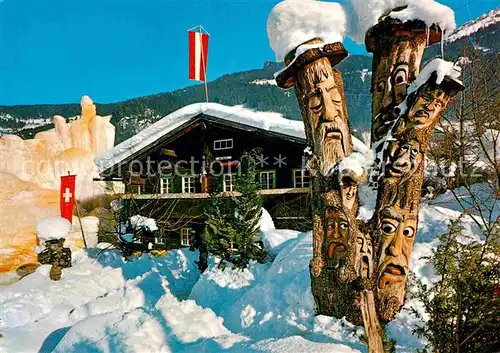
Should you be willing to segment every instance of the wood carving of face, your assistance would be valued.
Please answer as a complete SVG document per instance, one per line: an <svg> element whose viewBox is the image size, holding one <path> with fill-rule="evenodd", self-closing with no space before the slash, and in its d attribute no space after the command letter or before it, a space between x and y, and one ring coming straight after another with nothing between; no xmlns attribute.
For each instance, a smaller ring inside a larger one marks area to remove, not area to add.
<svg viewBox="0 0 500 353"><path fill-rule="evenodd" d="M373 247L372 240L369 234L365 234L359 233L356 240L356 268L358 276L362 278L369 278L373 272Z"/></svg>
<svg viewBox="0 0 500 353"><path fill-rule="evenodd" d="M437 87L432 88L431 86L426 84L418 94L414 103L408 113L408 119L412 122L415 129L420 130L426 129L435 124L438 119L441 112L446 106L450 98L444 91Z"/></svg>
<svg viewBox="0 0 500 353"><path fill-rule="evenodd" d="M379 61L373 74L373 99L372 106L374 117L381 113L386 113L391 107L399 104L405 99L410 79L418 74L421 54L419 48L411 48L409 41L402 41L394 45L389 54L385 56L381 56Z"/></svg>
<svg viewBox="0 0 500 353"><path fill-rule="evenodd" d="M304 75L299 77L303 89L308 121L311 130L311 135L313 140L314 152L319 157L323 172L326 175L330 168L350 153L350 139L347 118L344 112L344 98L342 94L341 88L336 80L331 64L327 58L321 58L305 67L304 71Z"/></svg>
<svg viewBox="0 0 500 353"><path fill-rule="evenodd" d="M357 197L357 193L358 187L357 182L349 178L344 178L342 179L341 188L341 192L342 204L348 211L352 210L355 204Z"/></svg>
<svg viewBox="0 0 500 353"><path fill-rule="evenodd" d="M414 174L422 162L423 158L423 154L420 147L420 144L417 140L413 139L408 141L390 141L388 149L388 160L386 166L386 176L406 180Z"/></svg>
<svg viewBox="0 0 500 353"><path fill-rule="evenodd" d="M414 243L415 235L417 228L417 217L404 210L394 207L389 207L382 211L380 226L379 252L378 273L378 291L384 300L398 303L398 307L393 309L398 310L403 303L406 283L409 267L410 259ZM381 305L383 307L388 305Z"/></svg>
<svg viewBox="0 0 500 353"><path fill-rule="evenodd" d="M328 262L335 264L344 259L346 255L349 235L349 225L347 217L343 211L337 208L330 207L326 209L325 220L326 250Z"/></svg>

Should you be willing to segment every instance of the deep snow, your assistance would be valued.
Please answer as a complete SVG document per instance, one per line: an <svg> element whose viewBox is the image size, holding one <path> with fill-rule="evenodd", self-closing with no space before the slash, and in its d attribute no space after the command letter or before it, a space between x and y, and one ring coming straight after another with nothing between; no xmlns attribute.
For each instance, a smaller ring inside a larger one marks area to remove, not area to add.
<svg viewBox="0 0 500 353"><path fill-rule="evenodd" d="M42 266L34 273L2 289L0 297L1 328L0 351L17 353L28 352L215 352L227 351L236 352L366 352L366 348L360 340L363 330L343 320L314 315L314 302L310 291L309 264L312 253L312 234L275 229L269 216L265 211L261 223L262 240L270 248L271 260L264 264L252 263L249 269L242 271L229 268L222 272L216 268L217 260L211 257L209 268L200 276L195 263L199 253L184 249L172 251L160 258L150 258L145 255L135 261L125 262L116 250L89 249L73 253L73 267L63 270L62 281L54 282L48 278L49 266ZM435 279L433 271L421 258L429 253L436 245L436 236L445 232L449 221L460 217L459 206L449 194L445 194L421 207L419 230L410 266L419 278L429 283ZM404 309L387 327L389 336L397 339L399 353L416 351L423 343L411 332L418 322ZM462 222L469 234L478 233L475 224L466 217L461 217ZM413 305L421 309L416 301L409 301L406 306Z"/></svg>

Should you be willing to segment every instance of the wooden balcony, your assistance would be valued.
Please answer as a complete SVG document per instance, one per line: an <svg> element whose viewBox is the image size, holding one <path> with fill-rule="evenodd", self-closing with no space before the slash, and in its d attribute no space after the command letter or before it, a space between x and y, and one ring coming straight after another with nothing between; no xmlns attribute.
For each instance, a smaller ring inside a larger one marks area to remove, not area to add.
<svg viewBox="0 0 500 353"><path fill-rule="evenodd" d="M176 193L154 194L133 194L129 193L123 195L124 198L143 199L141 200L154 199L206 199L211 196L207 193ZM265 196L268 195L274 195L297 194L305 194L310 192L310 188L284 188L282 189L269 189L261 190L260 194ZM223 192L218 195L224 197L237 196L241 194L238 192Z"/></svg>

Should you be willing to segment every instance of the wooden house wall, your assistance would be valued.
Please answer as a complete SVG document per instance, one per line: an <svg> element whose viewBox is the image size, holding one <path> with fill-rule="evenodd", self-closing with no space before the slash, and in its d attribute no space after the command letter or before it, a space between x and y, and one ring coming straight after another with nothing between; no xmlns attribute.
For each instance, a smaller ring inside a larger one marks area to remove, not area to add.
<svg viewBox="0 0 500 353"><path fill-rule="evenodd" d="M155 244L152 238L154 249L170 249L182 247L181 242L180 228L187 227L193 229L192 242L201 236L205 225L204 221L202 217L204 208L208 205L209 199L204 199L148 199L121 200L125 203L125 208L130 210L130 215L124 215L125 220L133 215L138 213L146 216L155 219L159 228L165 230L165 244ZM310 193L306 194L293 194L267 195L263 196L263 206L273 217L276 228L283 229L294 229L302 231L307 231L312 229L312 223L310 201ZM227 202L231 201L227 198Z"/></svg>
<svg viewBox="0 0 500 353"><path fill-rule="evenodd" d="M147 156L142 157L139 164L134 162L133 166L142 166L142 177L147 177L145 193L155 193L158 188L159 182L155 174L161 165L165 166L167 162L178 163L178 170L182 172L184 168L191 169L191 160L194 160L194 173L200 175L204 153L204 146L207 145L214 159L218 157L226 157L230 156L233 161L239 160L243 153L257 148L262 151L264 163L257 168L261 171L275 170L276 174L276 183L275 188L294 188L293 175L293 170L302 168L302 157L305 144L301 144L291 141L274 137L265 136L257 131L251 132L239 130L205 121L199 122L185 130L182 135L178 137L173 141L161 145ZM214 150L214 140L233 139L233 148L225 150ZM174 189L170 192L181 192L181 176L177 175L173 179ZM177 158L168 157L161 152L166 149L175 151ZM201 182L198 176L195 180L195 192L202 192ZM232 166L231 171L236 172L238 167ZM277 163L280 158L284 162L281 166ZM218 172L218 164L214 164L214 169ZM225 172L229 171L228 167L225 167ZM210 161L204 160L208 165ZM145 167L150 166L150 171Z"/></svg>
<svg viewBox="0 0 500 353"><path fill-rule="evenodd" d="M142 168L142 174L134 176L145 184L142 193L153 194L159 193L159 166L178 163L180 172L188 172L192 158L199 163L194 163L195 183L195 192L199 194L202 190L200 177L205 145L207 146L213 158L230 156L233 161L239 160L243 153L258 148L262 153L265 164L256 168L260 171L276 170L276 189L294 188L294 169L302 169L302 159L305 143L296 138L280 138L255 128L245 127L245 130L219 124L209 119L201 119L156 143L155 147L149 147L147 152L138 158L139 163L123 163L120 173L116 173L113 177L121 177L131 168L137 172ZM180 220L179 225L185 220L184 226L194 230L193 241L202 233L204 226L201 216L208 199L198 198L154 198L148 199L134 199L127 207L131 213L127 218L135 214L141 214L155 219L159 227L167 230L165 244L155 244L153 239L154 248L176 248L181 246L180 229L173 229L172 224ZM310 195L302 193L283 194L263 196L264 208L270 212L278 228L306 230L311 229L310 220ZM214 140L233 139L233 148L225 150L214 150ZM174 187L169 190L170 193L181 193L181 175L175 175L170 179ZM168 156L167 150L175 151L176 157ZM281 159L283 163L280 167L277 162ZM178 160L188 162L179 164ZM232 166L233 172L237 168Z"/></svg>

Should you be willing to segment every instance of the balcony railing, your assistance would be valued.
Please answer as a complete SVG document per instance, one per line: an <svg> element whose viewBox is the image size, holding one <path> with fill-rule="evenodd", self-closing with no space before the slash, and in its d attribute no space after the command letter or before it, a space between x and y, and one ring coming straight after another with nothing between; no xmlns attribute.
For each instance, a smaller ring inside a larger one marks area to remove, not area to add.
<svg viewBox="0 0 500 353"><path fill-rule="evenodd" d="M139 194L133 193L129 193L122 196L137 199L206 199L210 197L210 193L165 193L161 194L155 193L148 194L144 193ZM281 189L268 189L260 190L260 195L271 195L294 194L304 194L310 192L310 188L283 188ZM223 197L237 196L241 194L238 192L221 192L219 195Z"/></svg>

